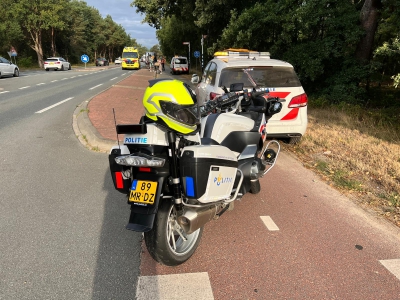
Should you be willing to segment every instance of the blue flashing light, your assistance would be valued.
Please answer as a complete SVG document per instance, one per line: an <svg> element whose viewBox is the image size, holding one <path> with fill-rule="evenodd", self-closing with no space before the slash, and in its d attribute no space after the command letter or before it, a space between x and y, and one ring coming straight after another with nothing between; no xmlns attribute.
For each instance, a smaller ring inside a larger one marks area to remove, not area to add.
<svg viewBox="0 0 400 300"><path fill-rule="evenodd" d="M185 177L186 183L186 195L189 197L193 197L195 196L194 187L194 179L191 177Z"/></svg>

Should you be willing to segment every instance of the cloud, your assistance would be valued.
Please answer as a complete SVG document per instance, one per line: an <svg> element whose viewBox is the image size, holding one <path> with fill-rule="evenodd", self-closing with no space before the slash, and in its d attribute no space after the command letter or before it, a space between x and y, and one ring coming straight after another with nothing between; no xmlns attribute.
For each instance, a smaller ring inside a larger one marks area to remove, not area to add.
<svg viewBox="0 0 400 300"><path fill-rule="evenodd" d="M130 36L136 40L140 44L148 48L150 48L158 43L156 36L156 32L155 28L151 27L146 23L142 24L142 20L144 16L139 13L136 13L136 8L129 6L133 0L85 0L88 6L91 6L99 10L100 14L104 17L110 15L116 24L120 24Z"/></svg>

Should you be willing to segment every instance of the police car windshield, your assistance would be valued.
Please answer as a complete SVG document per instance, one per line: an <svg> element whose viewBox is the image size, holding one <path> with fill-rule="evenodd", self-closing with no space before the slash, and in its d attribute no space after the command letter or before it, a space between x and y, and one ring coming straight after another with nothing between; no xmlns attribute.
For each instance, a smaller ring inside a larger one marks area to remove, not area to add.
<svg viewBox="0 0 400 300"><path fill-rule="evenodd" d="M122 55L123 58L138 58L138 52L123 52Z"/></svg>
<svg viewBox="0 0 400 300"><path fill-rule="evenodd" d="M249 73L256 83L258 87L272 87L276 88L279 87L300 87L301 84L295 72L292 68L284 67L250 67L246 68L247 72ZM243 71L243 67L239 68L226 68L221 71L219 86L223 86L228 87L233 83L243 83L245 87L253 87L253 86L248 77Z"/></svg>

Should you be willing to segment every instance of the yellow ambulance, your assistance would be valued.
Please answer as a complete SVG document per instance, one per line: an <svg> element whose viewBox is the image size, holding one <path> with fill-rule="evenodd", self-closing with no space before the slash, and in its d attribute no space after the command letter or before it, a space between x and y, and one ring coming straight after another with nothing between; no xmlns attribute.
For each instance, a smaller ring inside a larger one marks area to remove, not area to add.
<svg viewBox="0 0 400 300"><path fill-rule="evenodd" d="M138 50L136 47L124 47L121 58L122 62L121 64L122 70L127 69L139 69L140 67L140 60Z"/></svg>

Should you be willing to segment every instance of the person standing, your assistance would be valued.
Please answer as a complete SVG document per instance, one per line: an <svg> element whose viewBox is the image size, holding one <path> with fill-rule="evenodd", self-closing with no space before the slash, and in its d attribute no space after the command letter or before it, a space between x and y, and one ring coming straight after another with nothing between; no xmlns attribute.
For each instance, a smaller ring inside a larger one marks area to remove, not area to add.
<svg viewBox="0 0 400 300"><path fill-rule="evenodd" d="M161 59L162 71L165 71L165 61L166 63L165 57L162 57Z"/></svg>
<svg viewBox="0 0 400 300"><path fill-rule="evenodd" d="M162 59L161 57L158 61L158 66L159 64L158 69L159 67L159 72L161 75L163 70L162 67Z"/></svg>
<svg viewBox="0 0 400 300"><path fill-rule="evenodd" d="M157 56L155 53L153 59L153 63L154 65L157 61Z"/></svg>

